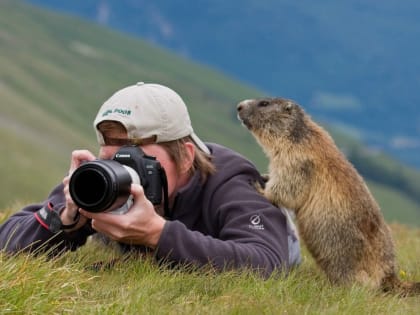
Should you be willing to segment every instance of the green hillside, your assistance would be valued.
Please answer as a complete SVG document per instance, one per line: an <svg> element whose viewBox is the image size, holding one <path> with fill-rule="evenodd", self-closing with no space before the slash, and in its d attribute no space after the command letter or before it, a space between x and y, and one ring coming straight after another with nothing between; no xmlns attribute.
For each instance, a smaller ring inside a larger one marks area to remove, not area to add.
<svg viewBox="0 0 420 315"><path fill-rule="evenodd" d="M235 103L242 97L256 95L257 91L247 88L212 71L193 64L145 43L75 19L48 13L14 1L1 1L0 6L0 89L1 96L0 141L8 154L1 157L1 174L4 181L0 195L0 205L4 205L15 199L42 199L53 184L61 180L68 167L70 152L76 148L88 148L96 151L92 122L98 108L115 90L138 81L157 82L169 85L180 93L190 105L191 116L197 132L205 140L223 140L224 144L236 146L243 141L253 145L253 141L238 123L232 124ZM263 156L258 150L249 157L258 160Z"/></svg>
<svg viewBox="0 0 420 315"><path fill-rule="evenodd" d="M42 200L53 186L61 181L67 170L71 151L77 148L87 148L96 152L95 138L92 127L92 122L98 108L115 90L138 81L156 82L168 85L180 93L189 106L194 128L203 140L217 142L236 149L255 162L263 172L266 167L266 159L252 137L236 120L235 105L241 99L262 95L262 92L244 85L208 68L193 63L144 42L86 22L78 19L41 10L17 1L0 1L0 139L2 146L0 175L2 183L0 194L0 209L11 206L15 201L24 202ZM411 200L399 191L391 190L398 205L391 204L381 196L389 196L389 188L375 186L375 193L386 213L393 213L388 218L420 226L420 202Z"/></svg>

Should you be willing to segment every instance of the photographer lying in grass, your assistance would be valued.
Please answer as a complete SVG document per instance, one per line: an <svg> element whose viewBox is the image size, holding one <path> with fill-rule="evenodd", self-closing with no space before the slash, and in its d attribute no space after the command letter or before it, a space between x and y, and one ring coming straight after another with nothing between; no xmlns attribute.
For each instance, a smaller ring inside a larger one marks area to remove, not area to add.
<svg viewBox="0 0 420 315"><path fill-rule="evenodd" d="M218 270L238 268L254 269L266 277L276 270L286 270L300 261L299 245L293 225L288 218L286 212L277 208L255 190L255 182L264 182L253 164L240 155L225 147L210 143L204 144L193 131L186 106L178 94L163 85L138 83L118 91L101 106L94 123L100 148L98 157L86 150L77 150L72 153L69 175L57 186L43 203L28 206L10 217L0 228L0 247L8 252L29 251L54 249L54 251L74 250L86 243L87 237L97 232L119 243L123 251L139 251L152 253L158 261L164 261L174 265L181 264L190 264L198 267L210 264Z"/></svg>

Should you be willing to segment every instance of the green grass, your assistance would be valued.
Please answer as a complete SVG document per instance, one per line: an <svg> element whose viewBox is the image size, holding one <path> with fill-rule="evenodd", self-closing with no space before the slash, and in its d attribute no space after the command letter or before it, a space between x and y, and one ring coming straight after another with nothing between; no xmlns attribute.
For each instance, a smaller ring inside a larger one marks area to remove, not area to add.
<svg viewBox="0 0 420 315"><path fill-rule="evenodd" d="M39 10L16 1L0 1L0 140L3 150L0 158L2 185L0 192L0 210L0 222L31 200L43 200L54 185L62 180L67 171L71 150L79 148L97 149L91 123L100 104L116 89L139 80L167 84L180 92L188 104L195 129L204 140L218 142L238 150L256 163L263 172L268 162L251 136L235 119L235 104L242 99L262 95L262 92L242 85L212 70L189 62L144 42L76 19ZM77 251L52 260L23 254L10 256L0 252L0 314L137 314L141 313L166 314L417 314L420 306L419 298L400 299L394 296L384 296L359 287L339 288L329 285L306 252L304 263L285 278L274 278L264 281L252 274L227 272L219 274L211 271L171 270L156 266L150 259L132 259L117 264L109 270L92 271L87 268L99 260L107 261L120 256L117 252L107 250L92 242ZM402 274L407 278L420 280L420 233L418 229L393 225ZM419 226L418 204L410 202L402 193L369 183L380 202L387 219ZM26 202L14 203L18 199Z"/></svg>
<svg viewBox="0 0 420 315"><path fill-rule="evenodd" d="M7 314L353 314L417 314L420 307L420 297L400 298L394 295L386 295L357 286L347 287L331 286L317 268L305 249L303 249L304 259L303 263L285 277L281 275L264 281L250 272L231 272L217 273L211 270L200 271L183 268L172 270L156 265L151 258L131 258L120 260L111 268L94 271L90 267L98 261L110 261L116 258L125 258L115 250L104 249L103 245L91 240L88 244L76 251L48 261L44 255L35 257L27 254L11 255L0 253L0 314ZM397 255L403 277L407 279L420 281L420 230L400 225L392 225L397 248ZM0 222L6 218L5 210Z"/></svg>
<svg viewBox="0 0 420 315"><path fill-rule="evenodd" d="M398 222L413 226L420 227L420 211L418 203L411 200L405 196L401 193L384 185L372 182L368 182L369 187L372 193L377 200L381 208L385 218L389 222Z"/></svg>
<svg viewBox="0 0 420 315"><path fill-rule="evenodd" d="M18 1L5 0L0 2L0 140L3 150L0 158L2 185L0 192L0 210L0 222L31 200L43 200L53 185L61 181L67 171L71 150L79 148L97 149L91 123L100 104L116 89L139 80L167 84L179 91L188 103L195 129L204 140L218 142L238 150L256 163L263 172L268 162L251 136L235 119L235 104L241 99L258 96L263 92L242 85L212 70L195 64L139 40L76 19L39 10ZM46 260L44 256L33 257L24 254L12 256L0 253L0 314L137 314L141 313L166 314L417 314L420 307L420 298L400 298L378 294L359 287L339 288L329 285L306 252L304 263L285 278L274 278L264 281L249 273L217 273L210 271L170 270L156 266L150 259L132 259L117 264L109 270L92 271L87 268L99 260L107 261L120 256L117 252L107 250L92 242L77 251L52 260ZM397 254L404 278L420 280L420 231L413 227L392 225L397 247ZM395 190L369 183L389 222L397 221L420 226L418 205ZM18 199L26 202L14 203Z"/></svg>

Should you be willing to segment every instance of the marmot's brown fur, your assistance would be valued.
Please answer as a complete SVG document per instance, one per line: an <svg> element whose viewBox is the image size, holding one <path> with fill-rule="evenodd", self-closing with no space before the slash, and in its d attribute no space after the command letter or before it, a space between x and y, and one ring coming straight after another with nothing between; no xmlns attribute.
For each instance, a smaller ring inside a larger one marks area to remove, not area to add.
<svg viewBox="0 0 420 315"><path fill-rule="evenodd" d="M277 206L294 210L299 232L312 256L331 282L341 284L358 283L387 291L398 292L403 295L420 293L420 283L401 282L396 274L394 246L390 231L377 204L362 178L336 146L329 134L312 120L299 105L290 100L279 98L264 98L266 99L244 100L237 105L238 117L256 138L269 159L269 179L264 190L265 196Z"/></svg>

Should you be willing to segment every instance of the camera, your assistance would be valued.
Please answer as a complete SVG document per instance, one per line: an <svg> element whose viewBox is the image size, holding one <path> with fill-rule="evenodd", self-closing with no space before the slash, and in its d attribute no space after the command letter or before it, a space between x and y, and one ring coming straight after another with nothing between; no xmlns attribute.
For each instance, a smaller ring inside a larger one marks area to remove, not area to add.
<svg viewBox="0 0 420 315"><path fill-rule="evenodd" d="M142 185L146 197L155 205L161 204L162 200L162 191L166 189L166 176L164 170L154 156L147 156L139 146L122 146L111 160L96 160L84 163L74 171L70 178L69 187L70 194L75 204L79 207L90 212L107 212L112 211L121 207L126 203L130 196L130 187L133 182Z"/></svg>

